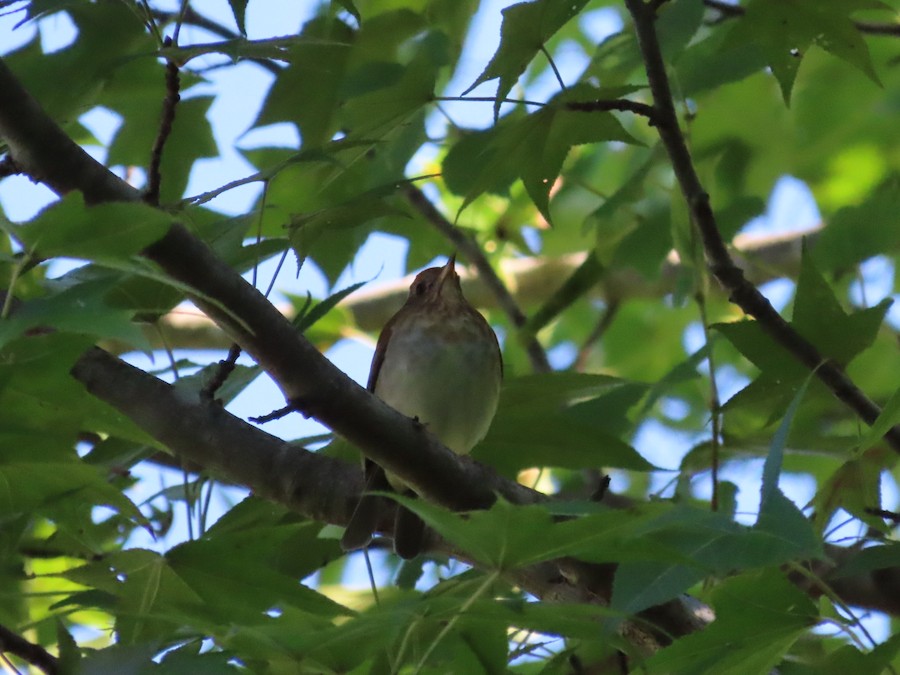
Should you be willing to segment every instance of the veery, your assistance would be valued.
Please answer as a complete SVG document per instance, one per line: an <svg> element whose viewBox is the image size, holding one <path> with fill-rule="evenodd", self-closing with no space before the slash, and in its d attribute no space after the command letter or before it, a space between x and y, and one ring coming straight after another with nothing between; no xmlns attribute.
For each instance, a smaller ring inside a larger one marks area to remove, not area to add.
<svg viewBox="0 0 900 675"><path fill-rule="evenodd" d="M467 302L462 293L454 255L445 266L426 269L416 276L404 305L385 325L378 340L369 375L368 389L396 410L419 421L445 445L458 454L467 454L486 434L496 411L502 377L502 360L496 335L482 315ZM380 499L370 495L363 495L341 540L344 551L367 547L378 522ZM410 511L398 506L394 535L394 548L399 555L407 559L417 556L423 544L424 523ZM386 490L389 486L401 493L411 492L400 479L387 474L371 460L365 459L366 490Z"/></svg>

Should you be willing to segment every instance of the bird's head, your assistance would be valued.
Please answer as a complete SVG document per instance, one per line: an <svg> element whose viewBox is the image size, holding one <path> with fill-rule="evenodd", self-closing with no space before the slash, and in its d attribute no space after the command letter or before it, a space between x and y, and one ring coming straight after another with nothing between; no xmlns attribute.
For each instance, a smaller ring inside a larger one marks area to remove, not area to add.
<svg viewBox="0 0 900 675"><path fill-rule="evenodd" d="M460 278L455 269L455 253L444 266L428 268L417 275L410 288L407 305L425 306L429 304L450 305L465 303L460 284Z"/></svg>

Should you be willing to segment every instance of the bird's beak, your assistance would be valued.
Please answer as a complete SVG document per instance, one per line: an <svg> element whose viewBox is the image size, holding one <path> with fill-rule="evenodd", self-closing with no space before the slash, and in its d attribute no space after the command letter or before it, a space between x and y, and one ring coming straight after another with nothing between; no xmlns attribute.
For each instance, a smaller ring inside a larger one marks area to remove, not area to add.
<svg viewBox="0 0 900 675"><path fill-rule="evenodd" d="M449 259L445 266L441 268L441 271L436 284L437 288L442 288L446 281L456 275L455 266L456 254L454 253Z"/></svg>

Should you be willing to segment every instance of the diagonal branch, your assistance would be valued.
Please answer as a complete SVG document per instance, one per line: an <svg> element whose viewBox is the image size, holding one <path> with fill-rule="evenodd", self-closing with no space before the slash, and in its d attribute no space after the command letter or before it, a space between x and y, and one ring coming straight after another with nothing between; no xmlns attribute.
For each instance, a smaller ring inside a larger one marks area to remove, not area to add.
<svg viewBox="0 0 900 675"><path fill-rule="evenodd" d="M0 652L6 652L14 655L50 675L60 672L59 661L39 645L33 644L4 626L0 625Z"/></svg>
<svg viewBox="0 0 900 675"><path fill-rule="evenodd" d="M359 467L285 442L237 418L212 401L189 400L174 387L96 347L80 357L71 371L90 393L114 407L160 443L172 449L182 462L207 469L218 479L249 487L255 494L319 521L342 525L348 521L364 486ZM608 601L613 581L614 565L591 565L567 559L556 561L556 565L541 565L509 571L509 581L547 601L596 603L599 597ZM899 616L900 567L890 567L852 574L841 573L841 567L850 564L859 551L852 548L829 546L828 560L813 570L851 604ZM456 457L469 481L482 481L514 503L532 503L545 497L468 459ZM684 603L670 602L641 615L673 636L683 635L701 627L685 598ZM603 499L613 508L630 508L634 501L611 493ZM445 541L434 541L431 550L466 559L459 551L451 550ZM385 512L378 530L389 534L394 523L391 512ZM818 589L796 581L810 595L818 595ZM568 581L560 582L560 569Z"/></svg>
<svg viewBox="0 0 900 675"><path fill-rule="evenodd" d="M165 145L171 133L176 114L177 106L180 101L180 81L178 64L173 59L167 59L165 70L166 95L163 102L163 106L157 135L154 141L151 153L151 160L148 170L148 185L145 196L145 201L149 204L159 206L159 201L162 177L160 168ZM163 46L169 46L173 44L172 39L167 37Z"/></svg>
<svg viewBox="0 0 900 675"><path fill-rule="evenodd" d="M151 436L174 451L183 460L202 465L219 478L246 485L257 494L318 521L346 525L365 485L358 467L285 442L238 419L211 401L188 400L173 386L114 357L97 347L80 356L71 373L94 395L123 413ZM607 604L611 596L615 565L588 564L566 557L557 561L508 570L505 574L509 582L546 601ZM679 636L701 629L704 624L687 601L674 600L642 613L643 622L628 623L624 630L629 640L651 651L659 648L661 637L648 624L660 628L665 636ZM480 483L514 503L525 504L544 500L548 497L501 476L470 459L453 455L464 481ZM467 560L466 555L442 541L432 541L431 550ZM385 512L378 530L390 534L394 521L391 512ZM466 508L467 504L457 500L442 503L451 508ZM454 482L451 489L466 492L465 484Z"/></svg>
<svg viewBox="0 0 900 675"><path fill-rule="evenodd" d="M657 130L669 156L674 172L695 224L700 233L710 271L730 295L730 300L755 319L770 337L789 351L796 359L816 375L831 392L870 426L882 411L852 381L839 365L825 357L780 315L734 263L721 236L710 202L710 198L701 184L679 125L672 94L655 27L655 13L643 0L624 0L633 19L657 115ZM900 453L900 427L894 427L885 434L885 440Z"/></svg>
<svg viewBox="0 0 900 675"><path fill-rule="evenodd" d="M291 325L264 297L183 226L175 224L163 238L145 249L144 254L173 278L196 290L192 300L273 377L295 409L318 419L429 499L453 508L488 507L496 498L490 485L472 480L455 455L419 424L390 408L340 371ZM31 176L41 178L58 193L82 189L88 202L140 200L140 193L97 163L59 129L0 60L0 136L6 139L15 162Z"/></svg>

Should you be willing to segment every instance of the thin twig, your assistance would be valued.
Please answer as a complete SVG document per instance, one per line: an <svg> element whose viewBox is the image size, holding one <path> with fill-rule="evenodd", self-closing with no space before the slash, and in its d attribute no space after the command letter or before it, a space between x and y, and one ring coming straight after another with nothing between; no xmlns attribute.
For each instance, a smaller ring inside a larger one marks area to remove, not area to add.
<svg viewBox="0 0 900 675"><path fill-rule="evenodd" d="M722 424L721 413L721 405L716 376L716 367L706 301L706 294L705 289L697 294L696 301L698 306L707 349L707 360L709 371L709 404L711 423L711 437L710 441L711 457L711 481L712 485L710 507L712 511L719 511L719 473L721 428Z"/></svg>
<svg viewBox="0 0 900 675"><path fill-rule="evenodd" d="M263 171L258 171L248 176L231 181L212 190L190 197L184 198L181 203L183 205L191 204L196 205L201 205L210 201L230 190L250 184L267 180L270 176L270 169Z"/></svg>
<svg viewBox="0 0 900 675"><path fill-rule="evenodd" d="M873 515L890 521L895 524L900 524L900 513L895 512L879 508L867 507L863 510L868 514Z"/></svg>
<svg viewBox="0 0 900 675"><path fill-rule="evenodd" d="M230 348L226 359L219 361L213 378L203 387L199 393L201 400L214 400L215 395L236 367L236 362L241 353L241 348L237 343L233 343Z"/></svg>
<svg viewBox="0 0 900 675"><path fill-rule="evenodd" d="M189 0L182 0L176 21L172 39L172 44L178 46L181 28L185 20L186 13L189 8Z"/></svg>
<svg viewBox="0 0 900 675"><path fill-rule="evenodd" d="M854 24L860 32L871 35L880 35L885 36L900 37L900 23L887 24L881 23L861 21L855 21Z"/></svg>
<svg viewBox="0 0 900 675"><path fill-rule="evenodd" d="M561 89L563 90L567 89L567 88L559 70L558 69L550 53L547 49L545 45L541 45L541 52L545 55Z"/></svg>
<svg viewBox="0 0 900 675"><path fill-rule="evenodd" d="M493 96L459 96L455 97L443 96L434 96L431 100L435 101L458 102L487 102L494 103L498 101L497 97ZM543 107L547 105L545 102L523 99L503 98L498 100L502 103L508 103Z"/></svg>
<svg viewBox="0 0 900 675"><path fill-rule="evenodd" d="M247 418L252 422L256 424L263 424L280 419L294 412L302 412L296 403L291 402L287 405L265 415Z"/></svg>
<svg viewBox="0 0 900 675"><path fill-rule="evenodd" d="M577 372L582 372L586 364L593 347L602 337L611 325L618 312L620 305L618 300L614 299L609 302L592 331L584 341L573 364L573 369Z"/></svg>
<svg viewBox="0 0 900 675"><path fill-rule="evenodd" d="M141 0L141 5L143 8L145 14L143 18L149 31L153 34L158 44L162 46L164 43L164 39L159 27L154 18L152 10L147 0Z"/></svg>
<svg viewBox="0 0 900 675"><path fill-rule="evenodd" d="M57 658L53 656L41 646L30 642L4 626L0 625L0 651L12 654L50 675L54 675L59 672L59 663Z"/></svg>
<svg viewBox="0 0 900 675"><path fill-rule="evenodd" d="M442 234L448 239L465 258L469 262L476 268L482 280L496 298L499 305L515 328L521 329L527 324L527 318L518 306L509 291L497 275L475 241L447 219L415 185L408 183L404 189L405 194L410 203ZM535 373L546 373L552 370L545 352L532 333L525 338L525 348Z"/></svg>
<svg viewBox="0 0 900 675"><path fill-rule="evenodd" d="M148 186L144 198L147 203L154 205L159 205L161 178L160 168L164 146L171 133L176 111L177 105L180 100L180 79L177 65L174 61L168 60L166 66L166 96L164 100L159 129L152 149L150 165L148 169ZM164 46L171 46L174 42L168 36L164 42Z"/></svg>
<svg viewBox="0 0 900 675"><path fill-rule="evenodd" d="M700 233L709 269L730 295L730 300L756 319L764 331L818 377L831 392L869 425L873 424L881 412L880 408L865 395L836 363L824 357L809 341L804 338L778 313L756 287L745 279L743 271L735 265L723 241L707 194L700 181L680 128L655 27L655 15L642 0L624 0L632 16L658 118L656 127L672 164L673 170L691 213L693 221ZM885 434L885 440L900 453L900 427L894 427Z"/></svg>
<svg viewBox="0 0 900 675"><path fill-rule="evenodd" d="M854 26L862 33L870 35L876 35L900 37L900 23L883 23L864 21L853 21ZM703 0L704 5L719 12L723 17L732 18L740 17L745 15L746 11L744 7L719 0Z"/></svg>
<svg viewBox="0 0 900 675"><path fill-rule="evenodd" d="M223 25L197 12L192 7L188 6L183 14L183 23L194 25L220 37L231 39L240 39L242 36ZM250 57L245 60L255 63L276 76L283 69L272 60L258 57ZM178 19L179 13L156 10L152 10L153 17L162 24Z"/></svg>
<svg viewBox="0 0 900 675"><path fill-rule="evenodd" d="M627 99L612 99L608 100L598 99L593 101L575 102L570 102L566 104L567 108L574 111L592 112L599 111L609 111L616 110L629 112L646 117L650 122L651 126L655 126L656 122L656 112L653 106Z"/></svg>

